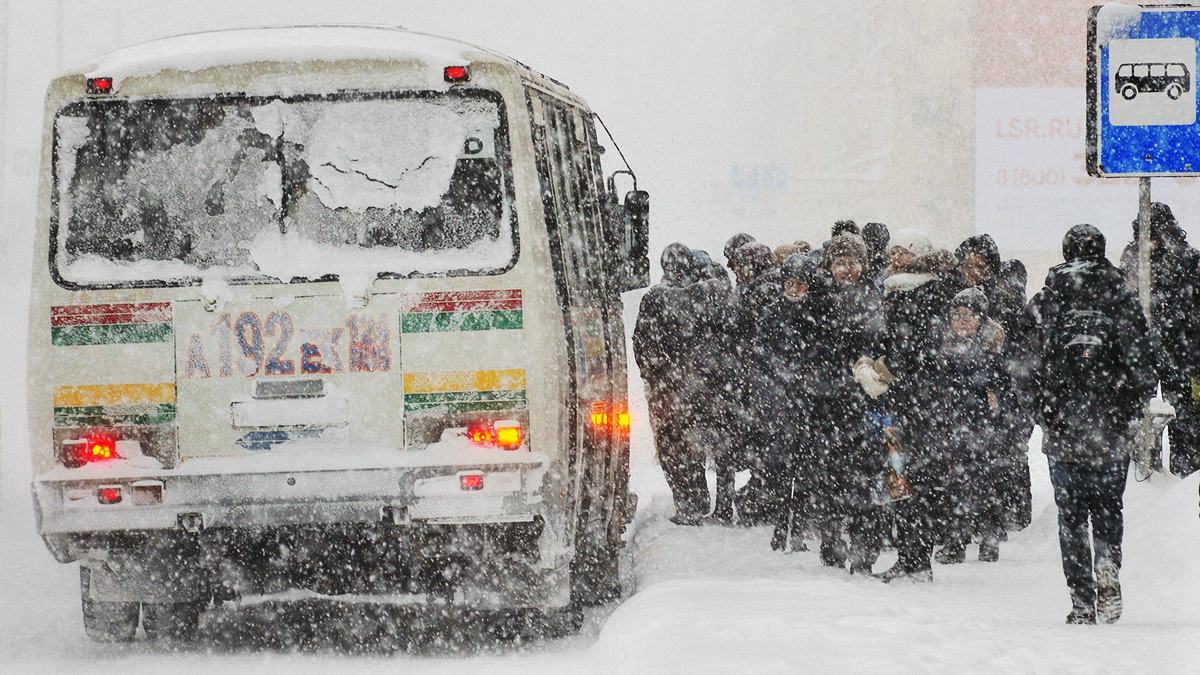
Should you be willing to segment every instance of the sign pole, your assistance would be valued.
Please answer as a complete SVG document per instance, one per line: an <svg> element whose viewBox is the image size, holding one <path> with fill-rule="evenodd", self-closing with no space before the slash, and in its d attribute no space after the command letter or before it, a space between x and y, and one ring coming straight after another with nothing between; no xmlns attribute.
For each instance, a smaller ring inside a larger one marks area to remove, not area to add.
<svg viewBox="0 0 1200 675"><path fill-rule="evenodd" d="M1148 329L1153 335L1152 296L1150 204L1151 206L1151 176L1139 177L1138 249L1137 280L1139 300L1146 319ZM1148 478L1153 472L1162 470L1161 444L1162 424L1156 424L1151 414L1147 413L1142 422L1135 454L1139 474L1143 479ZM1153 340L1156 350L1159 341Z"/></svg>
<svg viewBox="0 0 1200 675"><path fill-rule="evenodd" d="M1138 249L1138 294L1148 327L1152 327L1151 294L1150 208L1151 200L1151 178L1147 176L1139 177L1139 205L1138 222L1139 226Z"/></svg>

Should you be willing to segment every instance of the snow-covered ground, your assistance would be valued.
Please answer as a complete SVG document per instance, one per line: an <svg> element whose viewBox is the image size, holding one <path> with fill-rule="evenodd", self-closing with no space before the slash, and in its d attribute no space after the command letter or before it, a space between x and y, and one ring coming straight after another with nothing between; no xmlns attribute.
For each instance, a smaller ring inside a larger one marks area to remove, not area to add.
<svg viewBox="0 0 1200 675"><path fill-rule="evenodd" d="M770 552L768 528L678 527L666 520L673 511L667 489L643 439L635 450L634 485L643 506L629 535L628 598L591 611L579 636L518 644L480 637L478 627L445 620L410 635L394 628L407 620L401 611L319 600L261 602L205 614L198 644L175 651L143 640L127 646L97 645L83 637L75 567L55 564L33 533L31 508L12 494L13 476L8 476L0 539L5 571L0 577L0 670L6 673L76 672L275 673L564 673L1188 673L1200 673L1200 525L1197 515L1199 473L1184 480L1162 475L1142 484L1131 480L1126 494L1125 615L1116 626L1081 627L1062 624L1069 607L1057 546L1055 516L1044 458L1032 452L1035 499L1034 523L1002 546L1000 563L936 567L933 584L892 586L821 567L814 552L784 555ZM895 559L887 552L875 568L881 571Z"/></svg>

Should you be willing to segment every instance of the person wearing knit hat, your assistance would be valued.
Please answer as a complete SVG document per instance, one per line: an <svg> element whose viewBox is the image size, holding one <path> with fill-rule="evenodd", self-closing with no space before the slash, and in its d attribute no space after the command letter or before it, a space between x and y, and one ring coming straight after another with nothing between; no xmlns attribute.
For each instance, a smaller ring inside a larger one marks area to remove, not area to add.
<svg viewBox="0 0 1200 675"><path fill-rule="evenodd" d="M814 284L818 283L822 270L820 256L814 252L792 254L786 259L781 267L781 277L783 281L785 298L795 300L807 294Z"/></svg>
<svg viewBox="0 0 1200 675"><path fill-rule="evenodd" d="M934 558L941 564L963 563L972 531L981 535L979 561L994 562L999 559L999 541L1005 527L999 494L1000 481L993 465L999 437L1003 430L1004 410L1011 405L1014 398L1007 370L1002 359L1004 344L1004 329L988 316L990 306L986 295L980 288L968 288L955 295L948 306L949 329L945 331L933 379L933 388L939 401L939 414L935 426L941 439L944 455L938 459L944 466L943 503L938 510L945 525L944 546Z"/></svg>
<svg viewBox="0 0 1200 675"><path fill-rule="evenodd" d="M854 367L865 358L873 362L883 353L884 326L879 288L862 277L867 255L865 244L858 235L843 234L833 238L826 246L822 258L834 282L821 292L811 311L818 335L808 356L813 370L810 376L815 385L810 395L812 409L820 412L811 416L813 454L822 478L814 488L814 508L821 537L820 561L826 566L841 567L848 565L852 574L869 574L880 550L879 509L871 502L880 454L863 421L874 406L873 401L887 392L887 386L872 370ZM843 533L849 540L848 548L843 540Z"/></svg>
<svg viewBox="0 0 1200 675"><path fill-rule="evenodd" d="M909 263L914 259L932 253L935 249L928 236L924 231L917 228L905 228L895 233L890 240L891 274L906 272Z"/></svg>
<svg viewBox="0 0 1200 675"><path fill-rule="evenodd" d="M889 230L885 224L876 222L869 222L863 226L861 234L868 251L868 261L866 275L871 279L879 283L884 275L889 262L890 238Z"/></svg>
<svg viewBox="0 0 1200 675"><path fill-rule="evenodd" d="M954 296L950 304L951 309L963 308L970 309L978 323L987 319L988 315L989 303L987 296L979 288L971 287L961 291Z"/></svg>
<svg viewBox="0 0 1200 675"><path fill-rule="evenodd" d="M755 241L755 239L752 235L745 233L740 233L731 237L724 246L723 253L728 262L732 264L736 257L735 252L747 243Z"/></svg>
<svg viewBox="0 0 1200 675"><path fill-rule="evenodd" d="M833 238L826 246L824 250L824 259L834 281L838 286L848 286L856 284L860 280L867 261L867 250L865 244L860 236L856 234L842 234Z"/></svg>

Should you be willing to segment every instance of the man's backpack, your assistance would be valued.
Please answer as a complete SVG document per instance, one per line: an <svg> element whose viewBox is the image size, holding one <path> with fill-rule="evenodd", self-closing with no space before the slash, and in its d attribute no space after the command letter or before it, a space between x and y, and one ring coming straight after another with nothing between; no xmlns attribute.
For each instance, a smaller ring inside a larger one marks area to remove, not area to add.
<svg viewBox="0 0 1200 675"><path fill-rule="evenodd" d="M1064 389L1080 392L1101 390L1105 382L1110 383L1121 375L1120 351L1115 323L1108 313L1089 308L1072 308L1062 313L1051 328L1046 358L1050 373L1057 381Z"/></svg>

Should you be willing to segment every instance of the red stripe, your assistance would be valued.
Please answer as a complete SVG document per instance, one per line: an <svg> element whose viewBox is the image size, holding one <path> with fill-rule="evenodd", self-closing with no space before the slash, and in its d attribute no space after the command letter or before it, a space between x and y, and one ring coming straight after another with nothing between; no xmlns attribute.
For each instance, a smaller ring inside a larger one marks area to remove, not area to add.
<svg viewBox="0 0 1200 675"><path fill-rule="evenodd" d="M499 310L518 310L523 308L520 300L503 301L467 302L447 302L435 303L423 302L407 310L406 313L424 313L466 311Z"/></svg>
<svg viewBox="0 0 1200 675"><path fill-rule="evenodd" d="M51 320L52 326L118 324L139 323L164 323L172 321L171 303L145 303L143 304L119 304L60 306L51 308Z"/></svg>
<svg viewBox="0 0 1200 675"><path fill-rule="evenodd" d="M437 292L408 296L409 300L416 300L406 311L406 313L424 313L475 310L510 310L522 308L522 292L518 289L511 290L446 292Z"/></svg>

